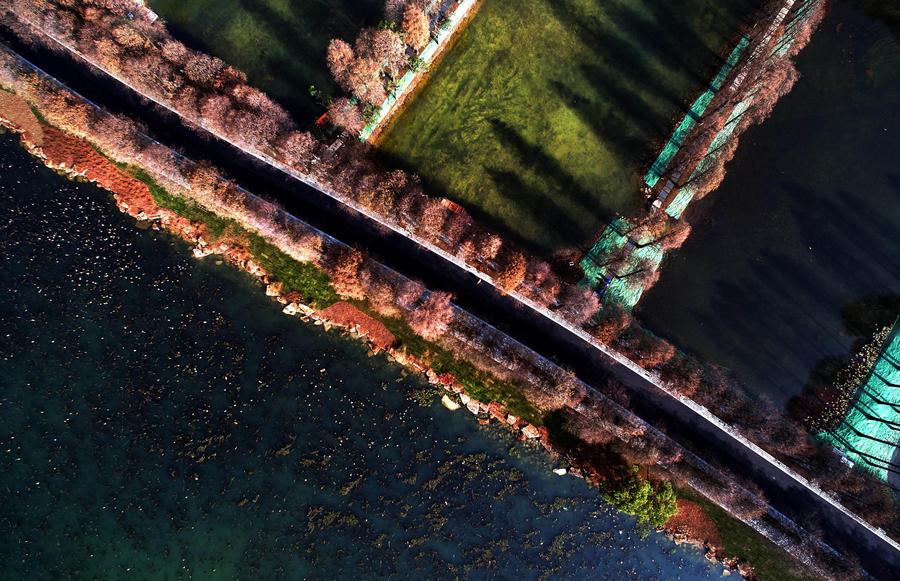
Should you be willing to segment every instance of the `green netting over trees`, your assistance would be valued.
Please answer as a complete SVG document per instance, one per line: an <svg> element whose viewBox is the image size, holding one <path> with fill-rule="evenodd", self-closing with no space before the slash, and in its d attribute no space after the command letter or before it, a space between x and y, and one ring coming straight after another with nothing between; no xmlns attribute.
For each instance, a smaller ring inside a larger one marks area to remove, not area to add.
<svg viewBox="0 0 900 581"><path fill-rule="evenodd" d="M679 219L695 196L695 190L690 184L700 175L708 170L710 165L714 160L711 154L721 148L732 136L734 131L738 125L737 121L749 108L754 99L753 93L736 105L723 128L711 143L705 156L693 171L685 186L679 189L672 201L666 208L666 212L675 219Z"/></svg>
<svg viewBox="0 0 900 581"><path fill-rule="evenodd" d="M820 433L820 437L830 442L861 468L866 470L887 482L889 465L900 438L900 354L900 320L898 320L885 342L883 349L866 379L860 387L853 404L840 426L829 432Z"/></svg>
<svg viewBox="0 0 900 581"><path fill-rule="evenodd" d="M749 37L743 36L730 54L726 62L715 77L708 88L694 103L662 151L645 176L644 180L648 186L653 187L665 173L670 163L681 148L718 91L722 86L750 42Z"/></svg>
<svg viewBox="0 0 900 581"><path fill-rule="evenodd" d="M670 203L666 208L666 212L675 219L679 219L694 197L695 191L689 184L699 175L706 171L712 160L711 154L723 147L732 136L737 124L737 120L749 109L754 99L755 90L736 105L724 127L716 136L709 146L706 157L698 164L687 181L687 185L679 189ZM781 36L777 40L769 58L782 58L794 43L794 31L797 24L807 17L809 10L815 3L806 1L798 11ZM662 154L647 175L649 177L663 158ZM653 186L659 178L652 183L645 178L647 184ZM663 166L660 173L665 170Z"/></svg>
<svg viewBox="0 0 900 581"><path fill-rule="evenodd" d="M615 302L630 310L636 305L645 290L646 278L632 274L658 268L665 256L661 244L632 239L633 224L623 218L618 218L609 225L580 263L585 275L584 283L602 293L604 303ZM646 184L651 187L656 185L719 90L728 78L751 42L750 38L744 34L706 91L697 99L644 178ZM726 123L709 145L706 155L691 173L684 186L678 189L665 211L672 218L679 219L695 196L695 190L691 184L710 168L711 164L718 163L715 154L731 140L742 116L749 110L755 98L756 88L752 88L733 108ZM783 58L795 41L795 27L807 17L819 0L803 0L766 57L770 59ZM758 53L769 45L767 41L757 47Z"/></svg>
<svg viewBox="0 0 900 581"><path fill-rule="evenodd" d="M607 227L589 252L585 255L580 264L585 274L583 283L601 292L605 304L617 303L629 311L637 304L645 289L645 278L640 275L644 272L658 269L664 257L664 253L659 243L647 240L633 238L629 235L635 227L625 218L618 218ZM615 271L610 267L613 257L625 257L624 261L616 261Z"/></svg>

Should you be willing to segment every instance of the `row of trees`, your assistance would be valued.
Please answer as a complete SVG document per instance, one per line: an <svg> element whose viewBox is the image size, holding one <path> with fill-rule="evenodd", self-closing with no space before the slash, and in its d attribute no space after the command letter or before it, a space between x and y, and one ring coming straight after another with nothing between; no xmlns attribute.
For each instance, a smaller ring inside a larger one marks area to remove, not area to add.
<svg viewBox="0 0 900 581"><path fill-rule="evenodd" d="M438 340L446 333L455 316L450 293L427 291L422 283L405 278L370 259L361 251L324 238L321 234L290 216L278 206L250 194L235 184L222 178L219 170L207 162L193 163L147 137L139 126L127 118L99 110L36 74L20 67L9 55L0 55L0 84L13 88L33 103L37 103L42 114L52 123L79 137L85 138L118 161L144 168L168 190L224 218L233 220L246 230L258 233L299 262L311 262L327 272L336 292L346 299L367 300L376 311L386 316L404 318L413 330L427 340Z"/></svg>
<svg viewBox="0 0 900 581"><path fill-rule="evenodd" d="M648 258L635 260L633 256L635 251L652 246L663 254L681 247L691 234L691 227L686 221L672 218L665 212L653 209L649 211L617 234L627 239L627 244L618 245L603 255L590 255L596 266L602 267L605 273L613 279L628 280L646 290L652 287L659 280L659 263ZM625 221L619 220L608 228L621 228L626 226Z"/></svg>
<svg viewBox="0 0 900 581"><path fill-rule="evenodd" d="M195 164L175 155L163 155L164 148L143 136L139 128L127 119L100 111L64 92L41 77L17 68L0 53L0 84L14 87L36 103L46 118L74 133L89 137L93 143L123 163L143 165L160 184L197 204L208 207L248 228L252 228L299 260L313 262L328 273L333 286L344 298L365 300L377 311L387 317L403 317L413 330L428 340L437 341L461 355L469 354L456 348L456 340L444 340L453 325L456 335L472 338L466 344L479 351L484 363L480 367L495 375L500 368L509 370L522 380L523 391L528 401L542 410L550 411L578 405L587 393L582 383L572 374L542 365L535 354L514 343L497 330L464 313L457 314L447 293L428 292L421 283L407 279L369 259L361 252L331 240L291 218L275 206L253 196L221 178L215 167L205 163ZM603 492L621 510L636 515L641 522L658 527L676 510L671 484L649 479L636 470L617 472L616 478L604 481ZM606 444L624 450L625 442L637 442L645 433L626 419L617 416L607 421L589 423L592 430L603 424L612 436ZM671 461L678 461L670 454L661 454L649 443L642 443L639 451L622 457L628 461L651 466L664 457ZM239 245L247 242L232 235L228 244ZM160 158L157 164L145 164L152 157ZM99 128L111 130L99 134L93 133Z"/></svg>
<svg viewBox="0 0 900 581"><path fill-rule="evenodd" d="M359 133L365 124L364 110L372 110L380 106L393 88L401 72L409 66L414 66L419 53L425 48L431 38L431 22L441 4L440 0L388 0L385 7L386 19L379 28L362 29L352 44L340 39L334 39L330 42L327 53L327 64L334 79L349 96L335 99L329 104L329 117L334 124L354 134Z"/></svg>
<svg viewBox="0 0 900 581"><path fill-rule="evenodd" d="M506 292L519 291L577 321L587 321L599 309L599 301L586 289L566 288L546 263L530 256L475 223L465 211L426 195L417 178L399 170L387 171L377 165L366 145L349 142L336 155L307 132L299 131L284 110L259 91L247 85L245 76L216 58L193 51L172 38L158 21L153 23L141 17L128 18L135 5L126 0L88 0L75 4L60 0L11 0L8 9L17 19L5 18L3 22L31 41L43 38L39 31L46 31L65 44L97 61L101 67L127 80L136 90L171 106L184 116L247 148L273 157L300 172L307 173L389 221L412 231L452 252L471 265L495 277L499 288ZM365 30L353 54L378 63L380 70L392 70L398 65L401 52L393 29ZM403 13L434 10L437 3L413 1L390 5L393 14L403 5ZM362 122L359 112L350 107L347 114Z"/></svg>
<svg viewBox="0 0 900 581"><path fill-rule="evenodd" d="M510 369L529 388L524 392L534 404L548 410L577 406L586 393L572 374L560 374L558 368L541 369L533 357L498 337L497 331L462 313L455 312L446 293L428 293L420 283L404 279L369 260L360 252L338 245L290 218L275 206L252 196L220 178L212 166L191 164L160 145L143 138L138 127L127 119L102 114L45 80L17 67L11 60L1 60L0 82L25 94L51 122L90 139L103 150L123 162L144 166L163 186L262 234L298 260L314 262L330 273L334 286L348 297L366 296L373 307L389 316L404 316L416 332L449 346L455 345L459 334L467 334L473 339L466 344L480 352L484 364L480 367L496 374L502 368ZM611 419L604 422L594 421L589 424L594 432L603 431L609 444L614 443L629 463L651 466L657 461L685 470L676 452L663 450L643 440L647 435L638 427ZM830 467L848 490L852 489L872 507L878 502L866 480L839 463ZM636 504L635 509L650 514L666 504L653 502ZM609 328L621 327L624 317L609 315ZM643 482L634 490L640 493L628 503L643 498ZM466 351L458 350L459 356L469 356ZM658 499L663 502L669 496L662 494ZM891 514L881 505L881 514ZM496 364L502 353L502 366Z"/></svg>
<svg viewBox="0 0 900 581"><path fill-rule="evenodd" d="M385 172L374 164L361 145L346 146L339 155L329 158L323 145L307 133L298 131L284 111L246 83L242 74L218 60L190 50L173 40L159 24L128 18L131 2L85 0L75 5L59 0L11 0L7 6L30 25L46 27L53 35L121 75L141 91L173 106L189 119L196 119L240 143L275 156L288 165L309 171L372 210L444 248L494 277L500 290L520 292L575 323L585 325L598 340L611 344L648 368L657 368L686 395L695 397L725 418L744 427L757 441L783 456L799 452L806 466L823 466L829 462L808 440L806 433L789 424L768 425L752 419L781 416L767 413L740 396L740 390L720 372L683 357L673 347L639 328L613 306L600 313L600 301L591 290L562 282L545 262L529 256L477 225L466 213L425 195L416 179L401 172ZM159 174L168 176L172 188L188 182L202 204L280 241L292 256L305 260L323 252L317 237L297 236L288 222L269 221L261 227L256 220L280 213L276 207L248 199L239 189L219 183L202 167L186 170L179 159L162 145L136 142L133 123L119 119L92 119L88 106L34 82L33 92L44 91L38 98L60 123L87 137L100 138L103 150L116 151ZM437 338L449 328L449 297L434 293L425 297L420 292L419 314L409 322L423 334ZM688 230L682 223L662 225L651 220L640 224L639 244L646 239L669 245L682 241ZM389 310L408 303L406 295L375 280L359 291ZM34 35L6 17L3 22L32 40ZM840 478L840 482L856 482L851 478ZM7 78L10 84L23 79ZM350 276L345 291L351 290Z"/></svg>
<svg viewBox="0 0 900 581"><path fill-rule="evenodd" d="M691 187L697 200L717 189L725 177L725 166L734 156L741 135L751 126L767 119L780 99L792 90L799 76L792 58L806 46L827 12L827 2L819 2L811 7L803 5L802 18L785 20L761 55L744 63L740 71L743 81L737 88L729 84L717 94L687 143L673 162L669 175L677 175L678 187ZM730 132L729 137L713 147L714 140L726 126ZM736 105L751 98L750 106L735 115ZM781 9L783 2L772 2L768 9L771 14ZM753 39L758 42L766 27L762 27ZM774 49L786 49L776 53Z"/></svg>

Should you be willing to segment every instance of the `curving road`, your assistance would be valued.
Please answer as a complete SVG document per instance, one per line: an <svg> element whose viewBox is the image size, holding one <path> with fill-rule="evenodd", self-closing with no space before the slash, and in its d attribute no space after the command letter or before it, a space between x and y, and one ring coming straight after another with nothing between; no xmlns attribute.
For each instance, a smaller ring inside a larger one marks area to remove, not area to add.
<svg viewBox="0 0 900 581"><path fill-rule="evenodd" d="M490 321L526 345L574 370L586 383L601 384L611 375L630 388L635 412L714 465L754 481L763 491L775 508L808 530L819 530L824 541L856 558L871 575L889 580L900 570L900 545L852 515L844 507L735 432L698 404L675 396L657 378L524 297L514 294L503 296L494 290L490 277L467 266L448 253L383 220L318 183L258 153L247 151L201 127L181 125L178 114L158 102L156 107L146 107L148 98L132 91L127 84L102 72L72 66L72 61L52 55L26 51L43 68L106 107L140 117L159 134L184 146L195 156L208 157L231 170L236 180L252 191L264 191L304 219L343 240L354 241L393 268L424 280L428 286L452 290L461 306Z"/></svg>

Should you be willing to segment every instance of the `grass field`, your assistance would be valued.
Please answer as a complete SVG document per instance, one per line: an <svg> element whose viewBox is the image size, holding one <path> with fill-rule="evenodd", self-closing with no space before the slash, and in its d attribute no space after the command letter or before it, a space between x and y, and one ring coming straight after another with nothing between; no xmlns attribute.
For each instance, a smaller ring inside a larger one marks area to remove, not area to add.
<svg viewBox="0 0 900 581"><path fill-rule="evenodd" d="M484 0L479 12L435 70L426 86L385 134L380 151L393 162L420 174L432 191L459 201L483 220L541 253L587 242L610 214L634 209L641 203L640 178L693 100L704 90L737 40L741 21L752 12L753 0L685 0L677 3L663 0Z"/></svg>
<svg viewBox="0 0 900 581"><path fill-rule="evenodd" d="M689 489L679 489L677 493L679 497L700 504L716 525L721 536L723 549L726 555L743 559L750 563L761 581L813 581L815 576L803 570L802 566L782 549L745 524L732 517L719 506Z"/></svg>
<svg viewBox="0 0 900 581"><path fill-rule="evenodd" d="M175 36L192 47L214 55L247 73L251 84L263 90L288 109L300 125L309 125L325 110L309 95L309 86L314 85L324 92L337 96L340 92L331 79L326 66L326 52L329 39L337 37L351 41L362 27L377 24L383 17L383 0L149 0L148 5L164 19Z"/></svg>

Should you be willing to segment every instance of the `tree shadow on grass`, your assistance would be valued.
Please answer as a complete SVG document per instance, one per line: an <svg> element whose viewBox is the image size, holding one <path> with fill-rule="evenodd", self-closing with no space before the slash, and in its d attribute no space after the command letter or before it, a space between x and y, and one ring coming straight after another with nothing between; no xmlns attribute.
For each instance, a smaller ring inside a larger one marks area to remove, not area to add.
<svg viewBox="0 0 900 581"><path fill-rule="evenodd" d="M375 23L376 11L360 5L352 18L338 8L329 8L315 4L299 3L290 5L292 17L286 18L275 10L266 2L255 0L236 0L242 10L269 29L282 45L286 56L265 55L266 67L273 75L294 86L294 90L287 94L283 94L278 97L287 104L292 114L301 120L312 119L320 113L321 107L314 102L307 92L309 85L319 85L321 89L338 94L339 90L327 70L326 53L331 37L345 37L349 42L363 26ZM300 23L319 31L313 34L299 34L297 29ZM370 2L361 2L360 4L378 4ZM307 23L315 20L316 26Z"/></svg>
<svg viewBox="0 0 900 581"><path fill-rule="evenodd" d="M565 83L551 80L551 86L622 160L633 160L636 167L651 163L661 143L669 134L681 114L687 114L694 99L709 83L726 58L723 47L713 47L695 29L697 23L691 22L691 12L702 8L703 0L690 2L687 7L680 3L660 3L651 7L656 20L635 9L634 4L608 3L601 8L615 26L583 14L570 1L547 1L558 20L575 33L589 50L581 64L583 76L597 97L587 98ZM696 89L684 94L682 88L660 78L658 64L687 77ZM720 37L738 36L738 16L722 24L716 35ZM751 14L756 0L738 0L738 7L720 8L736 15Z"/></svg>
<svg viewBox="0 0 900 581"><path fill-rule="evenodd" d="M692 10L700 9L695 2L665 2L654 5L655 21L635 11L614 7L616 27L626 38L638 39L641 46L655 59L699 84L707 84L716 70L722 65L727 55L722 52L720 47L710 45L694 28L688 17ZM753 0L729 0L726 4L730 17L715 20L718 25L717 36L737 39L741 20L754 12L759 3Z"/></svg>
<svg viewBox="0 0 900 581"><path fill-rule="evenodd" d="M238 68L247 68L240 63L257 59L263 66L251 72L250 82L266 92L283 105L301 125L305 125L321 113L321 108L308 94L307 88L314 84L324 91L338 94L339 90L327 70L326 55L328 43L332 37L343 37L350 41L363 26L376 24L381 17L383 5L379 0L343 0L328 2L301 2L285 3L291 14L287 16L272 8L269 2L257 0L228 0L233 15L225 24L250 22L246 34L254 34L257 27L269 31L285 55L276 54L259 38L253 54L234 55L232 64ZM191 22L178 23L166 22L167 26L177 38L193 49L219 56L227 61L232 60L212 48L217 36L227 44L227 26L209 32L209 23L202 23L203 12Z"/></svg>
<svg viewBox="0 0 900 581"><path fill-rule="evenodd" d="M573 225L568 212L557 204L547 193L526 185L519 175L512 171L485 167L484 171L490 178L499 196L503 198L507 204L516 208L516 213L523 216L528 215L526 219L544 232L549 245L539 244L520 237L519 244L532 251L538 248L544 252L555 250L558 246L571 246L578 245L584 237L578 228Z"/></svg>
<svg viewBox="0 0 900 581"><path fill-rule="evenodd" d="M599 56L609 69L607 76L622 84L622 79L628 79L636 86L645 87L647 92L652 94L675 107L684 108L684 97L677 94L653 72L646 48L623 39L620 31L607 29L604 25L592 19L580 20L573 11L555 2L549 2L558 19L578 36L582 44L591 51L583 61L583 66L588 65L599 68L597 63ZM604 8L607 12L613 8Z"/></svg>
<svg viewBox="0 0 900 581"><path fill-rule="evenodd" d="M597 194L586 188L554 158L537 145L530 143L516 130L500 120L492 118L488 120L496 137L507 149L516 154L523 169L550 180L555 186L555 192L546 192L544 196L558 195L580 211L586 212L597 217L598 222L608 223L613 217L613 213L598 198Z"/></svg>
<svg viewBox="0 0 900 581"><path fill-rule="evenodd" d="M576 92L564 84L557 81L550 81L550 86L559 97L593 132L604 147L610 150L617 159L630 163L629 171L637 171L650 157L655 150L652 140L635 132L631 119L618 108L610 105L601 108L595 101ZM643 126L648 127L650 122L643 122Z"/></svg>
<svg viewBox="0 0 900 581"><path fill-rule="evenodd" d="M582 13L569 1L547 0L547 4L558 20L575 33L586 47L609 63L610 75L623 79L629 79L638 86L645 87L648 92L685 111L694 95L682 95L676 92L655 73L657 64L686 77L694 86L705 87L728 55L721 46L712 46L696 29L697 23L691 21L691 15L700 10L709 10L708 0L697 0L686 2L657 2L652 7L653 17L638 11L633 3L603 3L602 11L609 17L609 25ZM753 12L755 0L734 0L716 11L728 11L728 17L717 19L718 27L712 34L721 38L737 38L740 27L740 20Z"/></svg>

